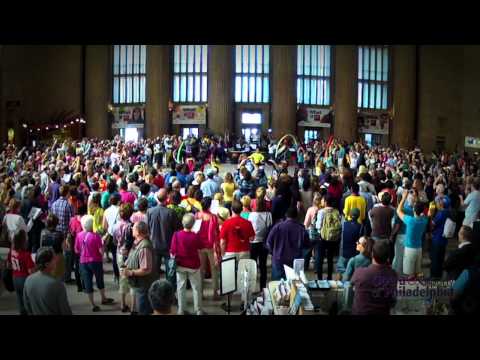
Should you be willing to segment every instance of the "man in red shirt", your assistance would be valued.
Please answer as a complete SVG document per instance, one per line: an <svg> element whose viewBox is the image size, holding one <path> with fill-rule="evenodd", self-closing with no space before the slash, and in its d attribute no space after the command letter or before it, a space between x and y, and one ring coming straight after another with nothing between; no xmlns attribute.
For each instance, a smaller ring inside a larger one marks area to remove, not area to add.
<svg viewBox="0 0 480 360"><path fill-rule="evenodd" d="M250 259L250 242L255 238L255 232L251 222L242 218L240 215L243 209L242 203L234 199L231 209L233 213L232 217L224 222L220 232L220 238L221 254L228 257L233 256L237 257L237 262L241 259Z"/></svg>

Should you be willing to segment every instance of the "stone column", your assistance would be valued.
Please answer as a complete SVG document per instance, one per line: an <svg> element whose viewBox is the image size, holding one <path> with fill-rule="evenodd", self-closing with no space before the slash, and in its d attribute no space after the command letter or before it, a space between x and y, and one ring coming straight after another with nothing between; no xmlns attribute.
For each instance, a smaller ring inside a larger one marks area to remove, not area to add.
<svg viewBox="0 0 480 360"><path fill-rule="evenodd" d="M209 45L208 80L208 128L215 133L223 135L225 131L234 132L233 121L233 103L232 84L233 80L232 76L233 52L233 47L229 45Z"/></svg>
<svg viewBox="0 0 480 360"><path fill-rule="evenodd" d="M271 46L272 75L271 73L271 92L272 114L271 126L274 138L278 138L285 134L290 133L295 134L296 130L296 46L279 46Z"/></svg>
<svg viewBox="0 0 480 360"><path fill-rule="evenodd" d="M0 145L1 147L6 140L7 136L5 112L5 100L3 96L4 90L3 91L4 86L3 79L3 45L0 45Z"/></svg>
<svg viewBox="0 0 480 360"><path fill-rule="evenodd" d="M146 99L146 138L153 138L168 133L170 128L170 122L168 104L170 97L171 80L170 77L170 47L167 45L149 45L147 48L147 62Z"/></svg>
<svg viewBox="0 0 480 360"><path fill-rule="evenodd" d="M110 98L111 69L110 52L110 46L106 45L101 45L97 46L86 46L85 83L85 91L86 131L86 137L109 138L111 133L108 122L107 109Z"/></svg>
<svg viewBox="0 0 480 360"><path fill-rule="evenodd" d="M334 136L339 139L351 142L357 138L357 50L357 46L343 46L335 46L335 74L334 107L335 111Z"/></svg>
<svg viewBox="0 0 480 360"><path fill-rule="evenodd" d="M416 47L413 45L399 45L393 47L393 59L392 63L393 69L393 84L392 88L393 94L393 102L392 106L393 114L393 120L390 128L392 132L390 139L392 143L400 145L402 147L410 147L414 145L415 133L416 105Z"/></svg>

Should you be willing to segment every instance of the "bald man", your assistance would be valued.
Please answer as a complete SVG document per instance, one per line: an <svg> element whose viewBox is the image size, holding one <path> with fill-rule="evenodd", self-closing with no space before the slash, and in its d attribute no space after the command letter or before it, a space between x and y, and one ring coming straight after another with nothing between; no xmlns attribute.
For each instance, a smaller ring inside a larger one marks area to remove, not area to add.
<svg viewBox="0 0 480 360"><path fill-rule="evenodd" d="M160 267L162 263L162 259L164 260L166 272L168 275L168 264L170 245L173 234L182 228L180 221L173 210L166 207L166 205L168 194L166 189L162 188L157 192L158 205L148 210L147 215L147 221L151 240L153 244L156 259L155 263L160 274ZM169 279L175 287L175 278Z"/></svg>

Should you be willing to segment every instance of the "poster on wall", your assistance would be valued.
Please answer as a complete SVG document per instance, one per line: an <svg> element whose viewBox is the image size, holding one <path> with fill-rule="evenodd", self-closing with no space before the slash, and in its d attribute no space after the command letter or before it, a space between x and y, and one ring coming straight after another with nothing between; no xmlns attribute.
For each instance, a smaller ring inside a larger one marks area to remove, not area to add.
<svg viewBox="0 0 480 360"><path fill-rule="evenodd" d="M332 113L331 109L327 108L300 107L297 111L297 116L298 126L307 127L319 127L330 128L331 126Z"/></svg>
<svg viewBox="0 0 480 360"><path fill-rule="evenodd" d="M471 136L466 136L465 139L465 147L471 148L480 149L480 138L470 137Z"/></svg>
<svg viewBox="0 0 480 360"><path fill-rule="evenodd" d="M390 118L388 113L358 113L358 123L359 129L357 130L361 133L365 133L385 135L389 135L389 122Z"/></svg>
<svg viewBox="0 0 480 360"><path fill-rule="evenodd" d="M172 121L174 125L188 125L192 124L199 125L206 125L206 105L176 105L173 110Z"/></svg>
<svg viewBox="0 0 480 360"><path fill-rule="evenodd" d="M118 107L115 107L113 111L114 117L114 121L112 125L113 129L130 128L143 128L145 123L145 108L140 106L122 106Z"/></svg>

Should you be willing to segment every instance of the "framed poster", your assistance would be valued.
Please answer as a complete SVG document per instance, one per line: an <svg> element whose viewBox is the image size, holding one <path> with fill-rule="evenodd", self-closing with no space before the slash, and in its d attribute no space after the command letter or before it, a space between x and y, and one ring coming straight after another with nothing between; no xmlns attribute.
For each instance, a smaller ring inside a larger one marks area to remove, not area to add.
<svg viewBox="0 0 480 360"><path fill-rule="evenodd" d="M359 130L358 128L359 133L365 133L385 135L389 134L389 113L358 113L358 124Z"/></svg>
<svg viewBox="0 0 480 360"><path fill-rule="evenodd" d="M237 259L234 255L233 257L229 257L222 259L220 267L220 291L221 295L226 295L235 292L237 289Z"/></svg>
<svg viewBox="0 0 480 360"><path fill-rule="evenodd" d="M176 105L173 110L172 119L172 123L175 125L206 125L206 105Z"/></svg>
<svg viewBox="0 0 480 360"><path fill-rule="evenodd" d="M312 127L331 128L331 120L332 112L330 108L322 108L304 107L300 107L297 112L298 126L305 127Z"/></svg>
<svg viewBox="0 0 480 360"><path fill-rule="evenodd" d="M480 149L480 138L470 137L472 136L466 136L465 139L465 147L471 148Z"/></svg>
<svg viewBox="0 0 480 360"><path fill-rule="evenodd" d="M117 129L124 128L143 128L145 123L145 108L142 106L120 106L114 108L113 112L114 116L114 120L111 128Z"/></svg>

